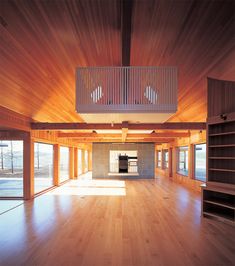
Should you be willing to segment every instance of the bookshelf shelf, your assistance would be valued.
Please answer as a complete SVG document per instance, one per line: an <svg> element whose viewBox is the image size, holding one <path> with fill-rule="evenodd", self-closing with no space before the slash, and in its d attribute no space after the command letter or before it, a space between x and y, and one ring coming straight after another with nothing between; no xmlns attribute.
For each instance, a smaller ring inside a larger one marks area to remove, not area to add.
<svg viewBox="0 0 235 266"><path fill-rule="evenodd" d="M235 167L235 120L232 114L231 118L225 121L221 119L220 122L219 117L215 117L214 122L211 117L207 126L207 142L208 146L207 151L207 179L206 186L202 187L202 212L203 216L213 217L228 223L235 225L235 188Z"/></svg>

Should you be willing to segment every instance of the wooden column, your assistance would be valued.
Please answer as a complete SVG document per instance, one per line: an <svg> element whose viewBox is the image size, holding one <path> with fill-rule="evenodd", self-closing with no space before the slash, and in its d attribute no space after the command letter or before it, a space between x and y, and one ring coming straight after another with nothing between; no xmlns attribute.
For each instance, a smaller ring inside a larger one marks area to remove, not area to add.
<svg viewBox="0 0 235 266"><path fill-rule="evenodd" d="M74 179L77 179L78 177L78 148L74 148Z"/></svg>
<svg viewBox="0 0 235 266"><path fill-rule="evenodd" d="M90 149L88 152L88 171L92 171L92 152Z"/></svg>
<svg viewBox="0 0 235 266"><path fill-rule="evenodd" d="M54 171L54 184L55 186L59 186L59 170L60 154L60 146L59 144L55 144L53 145L54 151L54 165L53 163Z"/></svg>
<svg viewBox="0 0 235 266"><path fill-rule="evenodd" d="M161 168L163 171L164 167L164 149L161 149Z"/></svg>
<svg viewBox="0 0 235 266"><path fill-rule="evenodd" d="M25 132L24 142L23 147L24 145L23 165L24 166L23 173L24 183L23 181L24 199L27 200L32 199L34 196L34 142L31 136L31 132L27 132L26 134Z"/></svg>
<svg viewBox="0 0 235 266"><path fill-rule="evenodd" d="M190 145L189 146L189 178L194 179L194 175L195 169L194 164L195 166L195 160L194 145L192 144Z"/></svg>
<svg viewBox="0 0 235 266"><path fill-rule="evenodd" d="M172 159L173 165L172 164L173 178L176 174L178 169L177 170L178 166L178 149L177 147L173 147L172 155Z"/></svg>
<svg viewBox="0 0 235 266"><path fill-rule="evenodd" d="M74 147L69 147L69 177L70 179L74 179Z"/></svg>
<svg viewBox="0 0 235 266"><path fill-rule="evenodd" d="M173 149L171 148L169 148L168 153L169 151L168 155L169 157L168 158L169 162L168 163L169 177L172 177L173 173L173 160L172 155L173 157L172 152L173 154Z"/></svg>

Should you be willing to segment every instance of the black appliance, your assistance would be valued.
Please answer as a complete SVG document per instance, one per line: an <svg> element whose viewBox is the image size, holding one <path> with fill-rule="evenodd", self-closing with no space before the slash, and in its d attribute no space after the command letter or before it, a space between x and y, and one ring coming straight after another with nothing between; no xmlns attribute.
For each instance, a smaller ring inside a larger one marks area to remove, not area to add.
<svg viewBox="0 0 235 266"><path fill-rule="evenodd" d="M126 155L119 155L119 173L128 173L128 156Z"/></svg>

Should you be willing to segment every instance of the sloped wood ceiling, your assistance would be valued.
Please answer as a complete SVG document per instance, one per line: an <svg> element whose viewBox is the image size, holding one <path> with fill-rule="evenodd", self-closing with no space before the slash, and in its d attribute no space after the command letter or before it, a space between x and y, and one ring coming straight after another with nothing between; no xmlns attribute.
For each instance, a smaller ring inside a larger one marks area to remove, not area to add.
<svg viewBox="0 0 235 266"><path fill-rule="evenodd" d="M75 67L80 66L121 66L121 28L120 1L104 0L86 0L78 1L46 0L42 1L36 0L18 0L14 1L2 0L0 4L1 19L0 72L0 105L41 122L78 122L82 120L75 111ZM171 121L205 121L206 115L206 76L220 79L235 80L234 13L234 1L197 1L161 0L157 1L143 0L133 1L130 60L130 65L139 66L164 65L179 66L179 78L178 111Z"/></svg>

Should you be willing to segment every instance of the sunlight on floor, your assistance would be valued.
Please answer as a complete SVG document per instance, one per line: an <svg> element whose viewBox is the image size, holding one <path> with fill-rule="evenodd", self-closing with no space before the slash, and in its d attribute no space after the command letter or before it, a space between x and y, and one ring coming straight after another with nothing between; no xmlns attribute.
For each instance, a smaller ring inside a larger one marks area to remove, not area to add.
<svg viewBox="0 0 235 266"><path fill-rule="evenodd" d="M119 180L92 180L90 174L89 174L81 176L82 177L77 180L72 180L64 185L56 189L49 192L48 194L51 195L69 195L90 196L125 196L126 194L126 188L125 181Z"/></svg>
<svg viewBox="0 0 235 266"><path fill-rule="evenodd" d="M15 208L20 205L24 203L24 201L22 200L1 200L0 203L0 214L1 214L14 208Z"/></svg>
<svg viewBox="0 0 235 266"><path fill-rule="evenodd" d="M70 187L74 186L85 187L100 187L109 188L107 187L114 188L124 188L125 186L125 181L113 180L70 180L72 181L67 184L64 185Z"/></svg>

